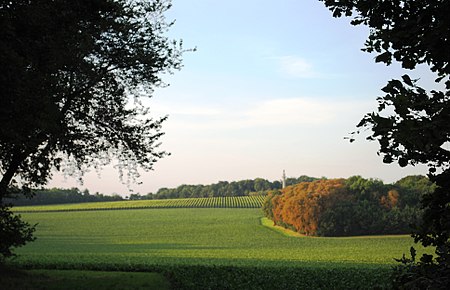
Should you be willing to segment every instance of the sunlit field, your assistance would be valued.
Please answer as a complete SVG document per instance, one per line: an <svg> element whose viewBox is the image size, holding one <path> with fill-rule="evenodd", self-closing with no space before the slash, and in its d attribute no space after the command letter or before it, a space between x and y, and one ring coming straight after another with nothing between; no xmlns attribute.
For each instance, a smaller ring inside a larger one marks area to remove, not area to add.
<svg viewBox="0 0 450 290"><path fill-rule="evenodd" d="M180 288L212 287L240 287L245 284L250 289L279 289L287 287L340 287L387 286L390 268L395 264L394 257L400 257L413 243L409 236L383 236L338 238L290 237L261 224L261 209L203 208L178 208L174 209L151 209L22 213L23 218L33 224L38 222L36 235L39 239L18 250L19 257L13 263L26 267L39 268L112 270L129 271L154 271L164 273ZM200 277L200 273L210 273Z"/></svg>

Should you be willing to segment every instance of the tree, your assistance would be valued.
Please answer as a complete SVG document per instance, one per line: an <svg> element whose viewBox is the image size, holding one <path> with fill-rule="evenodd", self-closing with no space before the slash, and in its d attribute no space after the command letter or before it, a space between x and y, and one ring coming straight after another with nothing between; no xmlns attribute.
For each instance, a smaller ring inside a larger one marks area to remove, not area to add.
<svg viewBox="0 0 450 290"><path fill-rule="evenodd" d="M61 170L74 167L82 174L87 167L99 168L117 157L120 175L127 173L129 183L138 176L138 167L149 171L155 162L167 154L158 148L161 126L166 117L154 120L140 101L142 97L151 95L154 88L163 85L160 75L180 68L182 51L180 42L169 40L164 34L172 24L165 21L164 12L171 7L170 1L160 0L147 1L141 0L75 0L27 0L7 1L1 0L0 5L0 66L2 70L0 77L1 104L0 109L0 205L4 206L2 199L11 194L13 186L25 189L45 184L51 176L52 169Z"/></svg>
<svg viewBox="0 0 450 290"><path fill-rule="evenodd" d="M411 191L422 190L429 193L434 187L427 178L414 176L405 178L394 184L384 184L381 180L371 179L365 179L359 176L354 176L347 179L324 179L308 182L303 182L278 191L269 192L263 204L262 209L265 216L272 220L276 224L304 234L322 236L345 236L387 234L407 234L411 229L410 225L416 223L422 215L417 198L414 204L409 196Z"/></svg>
<svg viewBox="0 0 450 290"><path fill-rule="evenodd" d="M401 206L412 205L419 203L423 195L428 195L435 191L436 185L431 182L426 176L420 175L414 175L412 176L408 176L403 178L399 180L394 184L396 188L399 188L402 192L402 202Z"/></svg>
<svg viewBox="0 0 450 290"><path fill-rule="evenodd" d="M0 205L0 238L1 236L0 245L0 262L3 262L5 258L9 257L14 256L11 247L17 247L22 246L26 244L26 242L32 241L36 238L33 237L34 227L32 227L27 223L21 220L19 215L14 215L9 209L9 208L3 205Z"/></svg>
<svg viewBox="0 0 450 290"><path fill-rule="evenodd" d="M365 115L357 127L371 129L371 134L367 139L378 141L380 146L379 152L383 157L385 163L397 162L401 166L425 164L430 168L428 176L437 186L434 192L425 195L421 202L424 210L423 220L413 235L416 242L420 242L425 246L436 246L436 259L432 259L430 255L423 255L419 264L403 258L403 262L411 262L412 273L399 275L396 279L399 284L406 283L410 286L435 288L450 285L450 265L450 153L448 146L450 139L450 56L450 2L445 0L431 0L409 1L394 0L390 1L378 0L371 1L355 0L338 1L332 0L321 0L333 13L333 17L354 16L351 22L354 25L367 24L371 29L363 51L377 53L375 61L390 65L394 59L406 69L413 69L420 64L426 64L436 75L437 90L427 91L418 85L418 80L414 80L404 74L401 79L392 80L381 90L386 94L378 98L378 110Z"/></svg>

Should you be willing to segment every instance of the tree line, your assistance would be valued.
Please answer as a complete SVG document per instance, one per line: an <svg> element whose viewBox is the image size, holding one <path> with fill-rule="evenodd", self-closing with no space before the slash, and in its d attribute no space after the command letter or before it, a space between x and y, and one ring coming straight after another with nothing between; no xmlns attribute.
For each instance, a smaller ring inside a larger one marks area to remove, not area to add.
<svg viewBox="0 0 450 290"><path fill-rule="evenodd" d="M434 191L436 187L426 176L407 176L392 184L384 184L381 180L373 179L365 179L359 176L354 176L347 179L324 179L311 182L304 182L278 190L270 192L263 205L265 216L273 220L275 224L288 228L305 235L322 236L339 236L389 234L405 234L411 232L411 225L417 225L420 221L423 214L419 204L422 196Z"/></svg>
<svg viewBox="0 0 450 290"><path fill-rule="evenodd" d="M31 196L19 195L15 196L11 198L5 199L5 202L12 204L16 206L37 205L61 204L72 203L94 202L107 201L119 201L124 199L118 195L107 195L96 192L95 194L90 194L88 188L82 191L77 188L64 189L58 188L52 188L50 189L45 189L35 190Z"/></svg>
<svg viewBox="0 0 450 290"><path fill-rule="evenodd" d="M155 193L150 193L146 195L132 194L130 195L130 199L162 199L185 198L214 197L227 197L238 196L261 195L265 195L268 191L281 189L282 185L281 181L271 181L261 178L254 179L249 179L245 180L228 182L229 181L220 181L216 183L208 185L181 185L175 188L161 188ZM306 182L318 180L318 178L303 175L297 178L291 177L286 179L286 185L293 185L302 182Z"/></svg>
<svg viewBox="0 0 450 290"><path fill-rule="evenodd" d="M58 204L92 202L130 200L168 199L185 198L214 197L227 197L257 195L266 195L268 191L280 189L282 186L281 181L270 181L261 178L251 179L231 182L223 181L208 185L181 185L175 188L161 188L155 193L149 193L145 195L141 195L138 193L132 193L127 197L123 197L117 194L112 196L99 193L91 194L88 189L82 190L74 187L69 189L56 188L35 190L30 194L23 194L19 193L10 198L6 198L5 202L16 206L37 205ZM301 182L317 180L318 178L303 175L297 178L291 177L286 179L286 185L293 185Z"/></svg>

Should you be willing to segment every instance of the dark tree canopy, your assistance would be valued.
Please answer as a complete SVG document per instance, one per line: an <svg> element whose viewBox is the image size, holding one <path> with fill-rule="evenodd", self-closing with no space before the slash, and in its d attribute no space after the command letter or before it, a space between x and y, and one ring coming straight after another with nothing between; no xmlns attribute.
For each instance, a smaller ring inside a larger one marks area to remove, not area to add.
<svg viewBox="0 0 450 290"><path fill-rule="evenodd" d="M21 245L31 238L32 229L11 213L3 199L20 188L24 190L45 184L51 176L52 169L61 170L65 167L77 170L82 174L87 167L98 168L116 158L120 174L127 173L131 179L138 176L138 167L149 170L158 159L167 154L158 148L158 138L162 135L161 124L166 118L152 119L147 108L140 103L141 97L150 96L154 88L163 85L160 75L181 68L181 42L170 40L164 35L171 25L164 19L164 13L171 5L169 0L0 0L0 216L0 254L7 256L11 254L8 247Z"/></svg>
<svg viewBox="0 0 450 290"><path fill-rule="evenodd" d="M445 0L420 0L416 1L394 0L390 1L380 0L367 1L361 0L320 0L332 11L334 17L349 16L354 16L351 22L353 26L363 24L370 27L370 34L365 44L364 51L377 53L376 61L391 64L393 59L401 63L404 68L413 69L419 64L424 63L430 65L431 70L438 73L440 77L448 77L450 72L448 48L450 44L449 36L450 32L450 4Z"/></svg>
<svg viewBox="0 0 450 290"><path fill-rule="evenodd" d="M437 75L436 81L446 87L441 91L433 90L429 92L417 85L417 80L412 80L408 75L404 75L401 80L391 80L382 90L387 94L378 98L379 103L378 112L367 114L357 127L370 127L374 133L368 139L380 141L380 152L384 157L384 161L389 163L395 160L403 167L409 163L413 165L420 163L427 164L432 168L448 169L450 162L450 152L441 146L450 140L450 106L449 102L450 94L450 64L450 17L450 2L440 0L412 1L341 1L321 0L332 10L335 17L355 15L351 23L355 25L364 24L371 28L369 37L365 44L364 51L377 53L375 61L390 64L393 59L401 63L404 68L413 69L420 64L427 64ZM380 115L387 107L395 109L395 113L391 115Z"/></svg>
<svg viewBox="0 0 450 290"><path fill-rule="evenodd" d="M381 90L386 94L378 98L379 105L377 111L365 115L357 127L372 130L368 139L378 141L380 146L379 152L383 157L383 161L387 163L397 162L401 166L424 164L429 167L429 179L437 185L434 192L425 195L422 200L424 211L423 220L414 233L415 240L426 246L435 246L437 256L434 262L430 255L423 255L417 266L413 261L403 260L403 262L412 262L410 269L420 269L412 273L401 273L397 280L401 283L417 283L409 287L450 287L450 216L450 73L450 0L427 0L409 1L393 0L389 1L381 0L368 1L362 0L321 0L333 13L334 17L353 16L351 23L355 25L363 24L370 27L370 34L365 44L364 51L377 53L375 61L390 65L393 60L397 61L406 69L413 69L422 64L427 65L436 76L437 89L428 91L418 85L420 80L414 80L404 74L400 80L392 80Z"/></svg>
<svg viewBox="0 0 450 290"><path fill-rule="evenodd" d="M160 74L180 67L181 50L178 43L170 41L163 35L170 26L164 19L163 14L171 5L166 1L84 0L77 1L61 0L50 1L40 0L19 0L15 1L2 1L0 5L0 66L2 70L0 77L1 106L0 111L0 168L2 175L0 194L3 195L13 176L17 176L22 184L33 185L45 184L51 173L50 168L60 169L63 160L68 159L81 169L85 163L90 166L103 165L112 156L117 157L122 165L135 173L137 163L145 169L151 169L154 162L166 153L157 150L162 119L154 120L148 116L148 110L139 104L139 96L151 93L153 88L161 84Z"/></svg>

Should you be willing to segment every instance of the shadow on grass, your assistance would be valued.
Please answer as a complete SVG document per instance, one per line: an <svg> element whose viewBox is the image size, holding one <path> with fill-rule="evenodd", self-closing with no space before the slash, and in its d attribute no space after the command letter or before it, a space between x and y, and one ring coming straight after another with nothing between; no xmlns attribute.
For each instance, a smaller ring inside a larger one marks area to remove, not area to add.
<svg viewBox="0 0 450 290"><path fill-rule="evenodd" d="M97 271L75 270L22 270L15 268L10 268L2 267L0 270L0 281L1 289L6 290L25 289L65 289L69 290L82 289L98 289L102 290L113 289L170 289L170 283L162 274L158 273L126 272L113 272Z"/></svg>
<svg viewBox="0 0 450 290"><path fill-rule="evenodd" d="M111 261L107 263L92 262L88 263L61 263L21 264L22 268L73 269L103 271L148 272L162 273L172 284L173 289L257 289L261 290L290 289L385 289L390 287L391 266L379 264L347 263L313 262L295 263L297 262L271 263L266 260L263 264L257 260L248 260L241 264L236 260L189 258L165 257L161 260L144 263L129 263ZM98 289L92 285L83 289ZM143 289L141 288L131 288L127 286L120 289ZM66 289L81 289L79 288L62 288ZM101 289L115 289L110 287Z"/></svg>

